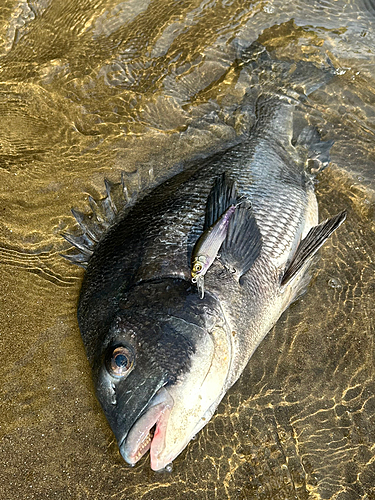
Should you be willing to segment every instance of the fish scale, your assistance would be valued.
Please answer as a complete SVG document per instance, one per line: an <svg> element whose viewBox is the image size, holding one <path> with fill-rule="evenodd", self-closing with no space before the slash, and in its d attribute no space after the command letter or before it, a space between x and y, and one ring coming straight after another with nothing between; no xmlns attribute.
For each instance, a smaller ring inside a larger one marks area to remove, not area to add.
<svg viewBox="0 0 375 500"><path fill-rule="evenodd" d="M274 176L267 176L264 167L261 172L256 166L259 161L256 154L251 154L253 139L241 146L242 156L233 155L231 150L216 163L201 167L198 172L193 174L191 180L179 192L180 199L185 201L179 207L177 212L172 206L163 215L163 220L159 221L157 230L150 229L150 239L156 238L156 232L162 235L163 241L170 241L175 243L168 248L168 255L173 264L168 264L170 272L183 273L188 277L187 257L191 249L179 232L181 227L183 232L190 229L194 217L198 223L203 220L206 200L210 189L216 177L225 171L232 175L237 180L239 194L247 196L250 200L259 223L265 246L270 254L277 258L293 244L295 231L302 223L306 196L305 192L301 186L294 186L289 183L275 185L273 181L267 183L268 177L273 180ZM161 262L166 255L163 245L159 248L159 242L155 241L148 249L148 255L159 255ZM279 225L275 215L275 199L280 210L284 214L285 223ZM198 185L201 197L195 196L193 200L189 194L195 191ZM147 273L143 271L142 278L147 279ZM162 264L160 272L167 271ZM272 159L276 159L278 154L274 153ZM281 164L281 168L286 168L285 164ZM143 264L147 266L147 257ZM155 271L151 270L150 275Z"/></svg>

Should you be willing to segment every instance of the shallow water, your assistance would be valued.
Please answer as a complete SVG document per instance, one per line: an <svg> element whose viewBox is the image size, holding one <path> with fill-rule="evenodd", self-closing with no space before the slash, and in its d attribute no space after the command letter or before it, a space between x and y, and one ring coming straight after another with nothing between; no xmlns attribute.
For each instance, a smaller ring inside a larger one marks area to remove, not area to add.
<svg viewBox="0 0 375 500"><path fill-rule="evenodd" d="M375 148L374 37L375 5L370 0L321 2L293 1L112 1L6 1L0 11L0 124L0 231L1 306L0 315L1 388L0 405L0 498L9 499L169 499L375 499L374 297L375 227ZM140 169L144 183L157 183L195 159L234 143L248 129L252 116L243 96L250 85L279 86L287 95L297 90L268 72L254 74L237 62L240 52L256 40L276 59L313 62L317 68L335 68L337 74L300 106L299 114L318 127L325 139L334 139L331 166L318 177L317 192L322 219L346 207L349 219L323 248L308 292L286 312L255 353L239 382L228 392L214 417L174 462L172 474L151 472L147 457L131 469L123 462L95 395L76 319L76 305L83 271L59 257L69 247L60 235L75 226L70 207L86 208L88 195L104 195L104 176L117 181L122 170Z"/></svg>

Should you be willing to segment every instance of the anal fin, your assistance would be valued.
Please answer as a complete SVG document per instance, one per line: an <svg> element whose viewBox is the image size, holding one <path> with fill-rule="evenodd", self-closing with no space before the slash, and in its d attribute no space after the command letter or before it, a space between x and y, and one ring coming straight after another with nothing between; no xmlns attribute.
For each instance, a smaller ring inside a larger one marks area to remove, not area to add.
<svg viewBox="0 0 375 500"><path fill-rule="evenodd" d="M284 285L294 278L305 265L311 260L318 250L335 230L346 220L346 211L344 210L335 216L310 229L310 230L306 236L300 243L291 261L285 271L281 281L281 285Z"/></svg>
<svg viewBox="0 0 375 500"><path fill-rule="evenodd" d="M243 201L237 208L229 224L228 232L220 251L220 258L223 263L229 270L237 275L238 279L246 273L251 267L259 255L262 247L262 237L250 203L249 201Z"/></svg>

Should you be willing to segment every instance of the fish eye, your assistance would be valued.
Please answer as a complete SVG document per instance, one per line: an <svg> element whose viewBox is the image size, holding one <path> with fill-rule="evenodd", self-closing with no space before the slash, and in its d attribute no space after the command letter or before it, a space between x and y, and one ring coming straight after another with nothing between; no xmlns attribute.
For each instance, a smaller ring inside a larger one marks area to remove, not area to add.
<svg viewBox="0 0 375 500"><path fill-rule="evenodd" d="M122 346L117 346L111 350L110 350L106 358L106 367L108 371L112 376L117 377L124 377L131 369L134 363L134 356L133 352L129 348Z"/></svg>
<svg viewBox="0 0 375 500"><path fill-rule="evenodd" d="M202 265L198 263L196 263L194 267L194 271L196 272L200 272L202 269Z"/></svg>

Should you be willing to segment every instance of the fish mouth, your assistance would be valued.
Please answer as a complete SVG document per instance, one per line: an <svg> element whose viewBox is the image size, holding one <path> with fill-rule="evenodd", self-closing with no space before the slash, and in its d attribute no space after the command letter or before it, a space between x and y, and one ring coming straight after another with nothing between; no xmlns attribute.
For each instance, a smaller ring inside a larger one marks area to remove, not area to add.
<svg viewBox="0 0 375 500"><path fill-rule="evenodd" d="M167 465L160 467L160 462L159 458L165 447L165 440L166 430L170 413L174 404L174 400L167 390L163 386L150 401L145 410L136 421L131 428L129 432L123 439L119 445L121 455L128 464L133 466L150 450L151 469L155 470L159 470Z"/></svg>

